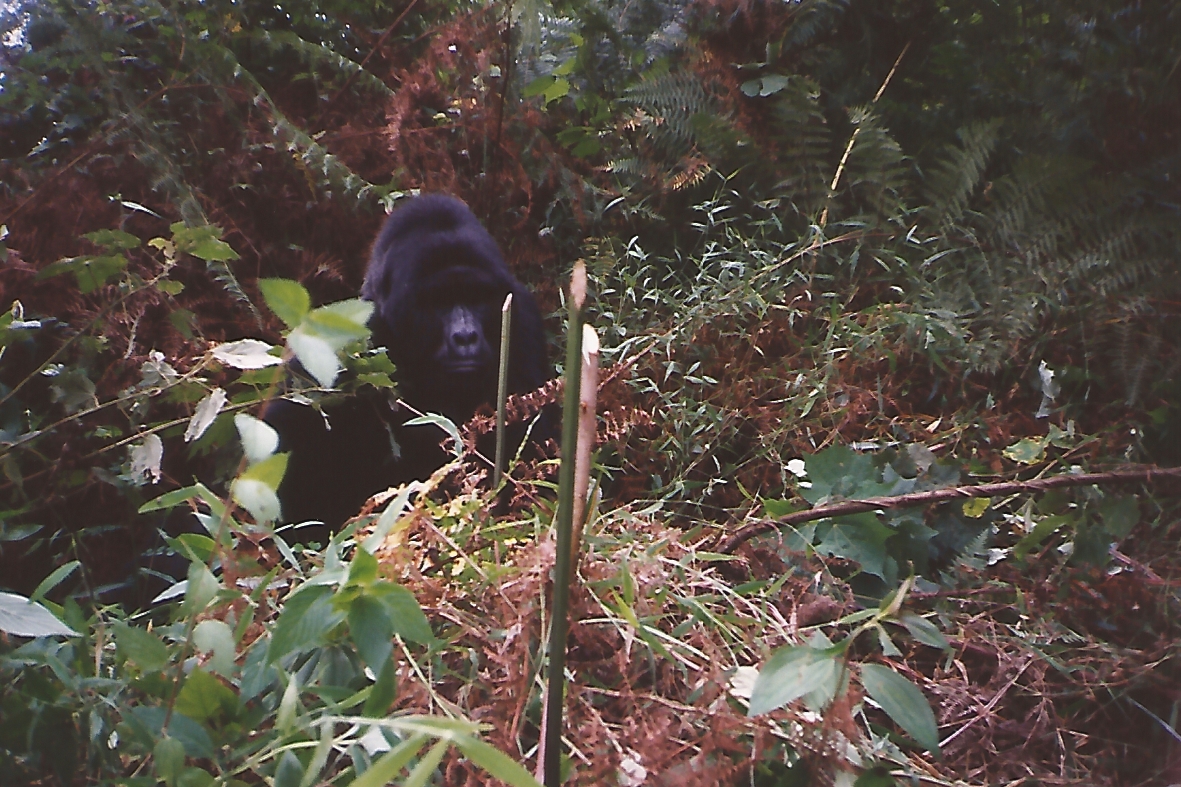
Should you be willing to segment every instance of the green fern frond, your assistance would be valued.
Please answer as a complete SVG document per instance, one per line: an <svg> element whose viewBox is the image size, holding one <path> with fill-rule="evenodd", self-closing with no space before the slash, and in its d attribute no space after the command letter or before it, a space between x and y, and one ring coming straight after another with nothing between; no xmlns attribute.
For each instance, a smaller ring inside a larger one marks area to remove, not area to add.
<svg viewBox="0 0 1181 787"><path fill-rule="evenodd" d="M783 195L797 215L811 218L818 214L826 200L830 175L829 154L831 146L831 133L820 107L820 89L812 80L800 77L792 77L776 97L773 113L775 120L775 139L778 150L779 169L787 174L775 185L775 193Z"/></svg>
<svg viewBox="0 0 1181 787"><path fill-rule="evenodd" d="M308 41L291 31L261 31L251 36L252 40L269 49L275 51L287 48L297 53L302 61L310 66L323 65L330 71L353 78L357 86L391 97L394 93L382 80L353 61L343 56L326 46Z"/></svg>
<svg viewBox="0 0 1181 787"><path fill-rule="evenodd" d="M962 128L956 133L960 140L960 145L948 145L941 153L926 180L925 199L929 204L928 208L938 225L946 227L958 222L962 217L971 197L978 187L985 169L997 142L1000 121L991 121L972 124Z"/></svg>
<svg viewBox="0 0 1181 787"><path fill-rule="evenodd" d="M854 135L846 168L836 196L842 201L854 203L857 213L869 212L888 221L898 217L904 210L902 196L908 185L906 158L900 147L869 106L851 108L849 115Z"/></svg>
<svg viewBox="0 0 1181 787"><path fill-rule="evenodd" d="M695 138L694 117L703 114L716 114L718 109L697 77L689 72L663 75L645 80L625 92L623 100L643 111L639 117L641 126L654 146L665 156L675 160L692 150Z"/></svg>

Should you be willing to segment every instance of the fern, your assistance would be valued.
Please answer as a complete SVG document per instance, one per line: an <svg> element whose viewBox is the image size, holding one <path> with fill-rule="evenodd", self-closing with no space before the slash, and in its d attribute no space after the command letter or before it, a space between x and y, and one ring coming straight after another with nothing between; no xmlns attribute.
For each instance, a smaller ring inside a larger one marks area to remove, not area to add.
<svg viewBox="0 0 1181 787"><path fill-rule="evenodd" d="M290 31L259 31L250 36L252 40L273 51L278 51L286 48L296 52L305 63L311 66L324 66L331 72L352 78L357 86L388 97L393 95L393 91L380 79L355 62L324 45L311 42Z"/></svg>
<svg viewBox="0 0 1181 787"><path fill-rule="evenodd" d="M800 77L792 77L776 97L773 113L775 119L774 138L777 144L780 178L773 191L784 198L796 215L812 219L820 212L827 196L831 134L819 105L820 90L813 81Z"/></svg>
<svg viewBox="0 0 1181 787"><path fill-rule="evenodd" d="M930 204L926 209L933 217L934 222L943 227L949 227L961 219L971 197L979 186L981 178L997 142L1000 122L995 120L970 125L956 132L962 144L947 146L933 168L926 182L925 198Z"/></svg>

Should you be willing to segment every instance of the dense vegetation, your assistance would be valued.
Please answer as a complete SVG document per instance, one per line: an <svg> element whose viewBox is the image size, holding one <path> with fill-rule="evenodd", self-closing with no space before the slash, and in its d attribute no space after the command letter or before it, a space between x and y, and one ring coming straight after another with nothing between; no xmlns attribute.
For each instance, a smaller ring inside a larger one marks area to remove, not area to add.
<svg viewBox="0 0 1181 787"><path fill-rule="evenodd" d="M596 483L570 608L565 771L578 784L1104 784L1181 782L1178 461L1181 457L1181 5L1175 2L871 0L426 3L377 0L29 0L0 9L0 783L9 784L435 784L530 783L539 753L556 463L518 463L508 495L489 492L471 452L429 481L376 498L331 544L300 545L269 523L284 460L253 416L283 378L291 334L315 337L335 372L303 392L316 401L396 389L397 371L366 340L366 305L354 300L383 210L414 189L454 192L474 207L548 314L555 360L563 343L564 285L575 259L585 259L593 290L587 318L603 342ZM873 497L874 507L826 509Z"/></svg>

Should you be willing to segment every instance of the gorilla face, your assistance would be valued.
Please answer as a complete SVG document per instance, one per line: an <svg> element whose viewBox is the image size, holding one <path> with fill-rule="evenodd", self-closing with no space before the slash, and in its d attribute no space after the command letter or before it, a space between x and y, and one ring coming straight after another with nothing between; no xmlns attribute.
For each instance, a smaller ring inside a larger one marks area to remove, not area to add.
<svg viewBox="0 0 1181 787"><path fill-rule="evenodd" d="M361 295L377 306L371 324L376 344L385 345L397 369L404 397L417 408L442 413L456 421L466 421L481 404L491 403L495 398L500 337L500 308L507 294L513 293L513 326L510 344L510 392L530 391L545 381L540 315L531 296L509 272L493 239L461 200L441 195L426 195L411 200L391 214L374 247Z"/></svg>
<svg viewBox="0 0 1181 787"><path fill-rule="evenodd" d="M400 394L417 410L445 415L458 424L467 420L481 405L494 403L497 390L501 308L507 294L513 294L508 380L510 393L524 393L543 385L548 375L541 316L530 293L510 274L492 237L462 201L445 195L426 195L407 200L389 216L374 245L361 294L376 306L370 322L374 345L385 346L395 365ZM449 458L439 446L441 432L429 426L404 426L409 415L393 412L384 396L362 394L324 409L332 429L315 409L284 400L275 401L264 416L281 435L281 450L292 452L279 493L285 521L320 520L333 530L357 512L368 497L390 486L427 477ZM519 423L510 430L510 442L520 444L525 426ZM324 541L324 531L311 530L300 537ZM534 429L534 438L545 439L548 424ZM491 446L480 443L480 451L490 457Z"/></svg>

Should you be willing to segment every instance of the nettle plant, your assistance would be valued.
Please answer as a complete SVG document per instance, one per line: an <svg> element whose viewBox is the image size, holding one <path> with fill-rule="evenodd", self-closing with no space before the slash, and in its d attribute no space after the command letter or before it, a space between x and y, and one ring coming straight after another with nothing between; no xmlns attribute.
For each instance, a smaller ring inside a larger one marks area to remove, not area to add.
<svg viewBox="0 0 1181 787"><path fill-rule="evenodd" d="M356 538L357 522L335 535L322 550L293 550L273 527L281 515L277 492L286 464L275 429L248 413L286 381L308 403L360 386L392 387L388 358L365 347L370 304L354 299L312 309L308 293L295 281L265 280L259 283L267 304L287 325L285 348L250 338L213 346L182 375L157 352L142 367L142 381L112 399L99 402L85 369L66 366L70 346L87 341L86 330L66 340L34 373L64 380L55 403L67 409L64 419L26 408L25 420L6 424L5 462L15 466L61 425L113 407L131 413L170 393L192 402L192 389L204 390L191 416L157 423L130 421L139 428L131 437L104 431L130 453L119 476L128 489L142 489L161 477L165 431L179 431L192 444L226 420L236 429L243 453L224 498L201 482L165 493L138 507L142 514L186 507L200 524L196 531L166 537L168 548L189 562L185 577L160 594L148 612L129 616L118 607L98 606L87 613L72 595L59 604L47 598L82 566L70 560L51 573L29 597L0 592L0 767L0 783L23 783L52 771L60 782L117 778L126 783L175 787L251 784L262 780L284 787L321 783L383 785L406 772L406 784L426 783L450 749L509 785L537 784L520 765L479 739L480 724L413 714L383 719L395 699L398 662L428 659L442 647L411 590L383 577L374 552L411 500L408 488L388 502L367 539ZM129 270L126 253L140 244L133 235L111 230L89 236L101 253L55 263L42 276L72 273L85 294L113 284L116 305L149 288L175 296L181 286L167 277L182 253L226 259L233 253L213 226L195 230L175 224L172 238L148 241L163 260L149 279ZM16 302L0 320L3 350L51 324L28 318ZM281 558L268 564L251 546L273 538ZM14 402L31 376L3 394ZM291 359L299 360L300 376L287 371Z"/></svg>

